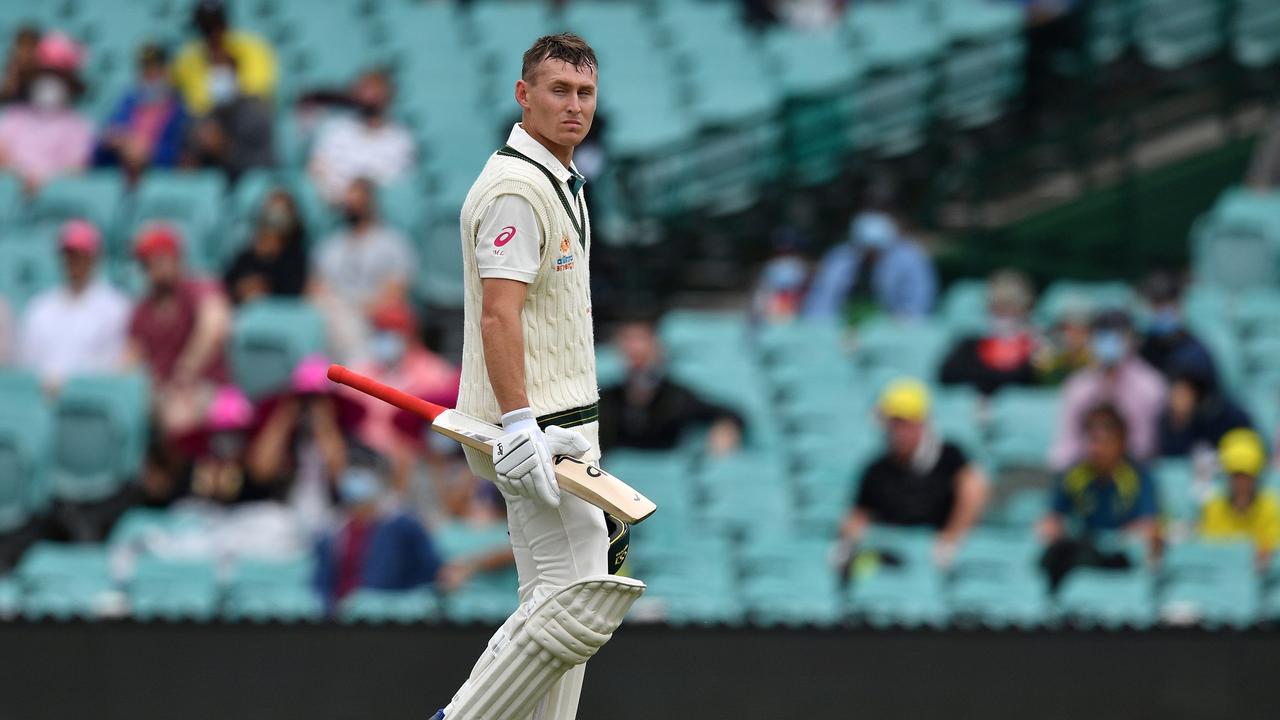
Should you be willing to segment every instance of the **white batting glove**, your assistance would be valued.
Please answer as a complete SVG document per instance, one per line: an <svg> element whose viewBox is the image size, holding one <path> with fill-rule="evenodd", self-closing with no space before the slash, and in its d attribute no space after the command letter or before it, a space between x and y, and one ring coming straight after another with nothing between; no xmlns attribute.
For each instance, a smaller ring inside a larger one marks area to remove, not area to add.
<svg viewBox="0 0 1280 720"><path fill-rule="evenodd" d="M579 432L552 425L546 428L544 432L553 459L558 456L567 456L572 458L579 459L591 449L591 445L583 435Z"/></svg>
<svg viewBox="0 0 1280 720"><path fill-rule="evenodd" d="M553 456L547 437L537 425L536 418L531 409L526 408L506 413L502 418L502 426L508 432L493 444L492 457L496 473L495 483L504 494L540 500L548 506L557 507L560 499L559 488L554 475Z"/></svg>

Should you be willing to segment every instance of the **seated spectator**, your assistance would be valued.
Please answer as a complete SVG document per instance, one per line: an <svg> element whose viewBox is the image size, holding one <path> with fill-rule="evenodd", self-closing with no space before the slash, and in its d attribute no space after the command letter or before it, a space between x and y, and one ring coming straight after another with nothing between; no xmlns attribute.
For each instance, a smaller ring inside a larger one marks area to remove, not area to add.
<svg viewBox="0 0 1280 720"><path fill-rule="evenodd" d="M41 38L36 51L36 69L25 90L23 100L7 108L0 116L0 169L12 171L21 179L27 194L35 194L44 184L57 177L82 171L88 164L93 150L94 130L92 122L74 109L75 101L84 91L78 75L82 59L82 49L65 35L53 33Z"/></svg>
<svg viewBox="0 0 1280 720"><path fill-rule="evenodd" d="M1200 449L1211 452L1228 432L1237 428L1252 428L1252 423L1247 413L1220 388L1213 363L1200 346L1187 345L1169 360L1168 371L1171 380L1166 406L1159 419L1160 455L1171 457L1189 457Z"/></svg>
<svg viewBox="0 0 1280 720"><path fill-rule="evenodd" d="M187 43L179 52L173 64L172 75L189 114L199 117L207 115L219 105L234 97L243 97L269 103L274 92L277 78L276 60L273 51L265 40L251 33L230 29L227 6L223 0L199 0L194 7L192 22L200 37Z"/></svg>
<svg viewBox="0 0 1280 720"><path fill-rule="evenodd" d="M1147 329L1140 346L1139 353L1146 362L1164 374L1167 380L1172 380L1174 359L1192 351L1207 359L1212 370L1212 355L1206 346L1187 329L1181 307L1181 286L1178 280L1169 273L1157 272L1148 277L1143 289L1151 314Z"/></svg>
<svg viewBox="0 0 1280 720"><path fill-rule="evenodd" d="M1107 552L1096 543L1100 534L1119 532L1130 534L1146 542L1154 554L1159 540L1157 489L1151 477L1129 452L1127 422L1118 407L1106 403L1090 406L1079 423L1085 446L1081 458L1057 477L1049 513L1040 523L1039 532L1047 547L1041 564L1048 575L1051 588L1055 590L1071 569L1080 566L1094 566L1120 569L1129 567L1130 559L1123 552Z"/></svg>
<svg viewBox="0 0 1280 720"><path fill-rule="evenodd" d="M417 318L406 302L380 307L372 316L373 336L370 346L371 358L367 364L356 366L358 371L377 380L434 403L450 407L456 405L460 376L459 368L425 347L419 336ZM365 417L359 428L359 436L366 445L392 461L398 488L404 488L400 471L411 456L411 451L394 425L395 407L364 393L349 391L350 395L365 408Z"/></svg>
<svg viewBox="0 0 1280 720"><path fill-rule="evenodd" d="M214 104L210 112L193 120L185 143L183 164L187 166L222 170L233 183L245 170L273 167L275 162L274 143L274 126L271 106L268 102L259 98L233 94L237 91L235 85L227 85L213 95ZM234 68L226 57L215 57L214 64L228 73L235 75Z"/></svg>
<svg viewBox="0 0 1280 720"><path fill-rule="evenodd" d="M1049 457L1051 467L1061 470L1084 453L1083 420L1090 407L1103 403L1114 405L1124 418L1127 429L1127 450L1134 459L1144 461L1153 458L1159 451L1158 418L1165 404L1166 386L1160 374L1133 352L1132 323L1124 311L1112 310L1098 314L1091 325L1090 348L1093 364L1069 377L1063 388L1062 408Z"/></svg>
<svg viewBox="0 0 1280 720"><path fill-rule="evenodd" d="M254 230L251 244L238 253L224 275L224 284L234 303L239 304L264 296L300 296L305 289L309 272L307 251L292 196L286 192L277 190L268 197Z"/></svg>
<svg viewBox="0 0 1280 720"><path fill-rule="evenodd" d="M787 322L799 315L808 283L810 271L809 264L802 254L805 242L798 230L788 226L776 228L771 239L775 255L765 264L754 292L752 312L753 318L769 322Z"/></svg>
<svg viewBox="0 0 1280 720"><path fill-rule="evenodd" d="M42 292L24 310L18 348L21 364L38 374L47 390L54 393L65 380L76 374L114 372L122 368L130 310L130 301L95 272L102 247L101 237L96 227L83 219L66 222L58 234L65 285Z"/></svg>
<svg viewBox="0 0 1280 720"><path fill-rule="evenodd" d="M139 51L137 84L120 99L103 129L96 157L97 165L121 165L129 177L136 179L148 167L173 168L179 163L186 130L187 118L179 97L168 76L166 51L158 45L147 44Z"/></svg>
<svg viewBox="0 0 1280 720"><path fill-rule="evenodd" d="M1280 543L1280 499L1273 490L1260 488L1261 476L1266 466L1266 452L1260 437L1251 429L1238 429L1225 434L1219 447L1219 464L1226 480L1225 486L1208 501L1203 509L1200 524L1200 536L1210 540L1248 540L1253 542L1257 551L1257 565L1261 570L1269 567L1272 554Z"/></svg>
<svg viewBox="0 0 1280 720"><path fill-rule="evenodd" d="M1090 347L1090 316L1086 307L1074 305L1063 309L1058 318L1053 319L1051 328L1042 341L1033 359L1038 382L1044 385L1058 386L1074 373L1089 366L1091 362Z"/></svg>
<svg viewBox="0 0 1280 720"><path fill-rule="evenodd" d="M1033 299L1033 291L1027 278L1017 271L1001 270L993 274L987 281L987 303L989 315L989 328L984 336L961 339L948 353L939 372L941 383L951 385L971 385L984 394L992 394L1005 384L1028 385L1036 382L1036 370L1032 363L1039 343L1029 318Z"/></svg>
<svg viewBox="0 0 1280 720"><path fill-rule="evenodd" d="M958 446L937 435L929 425L930 397L926 387L917 380L902 379L890 383L878 401L878 412L886 434L886 451L863 469L854 503L841 528L842 543L847 547L857 545L872 524L930 527L938 531L934 559L942 566L949 565L960 542L981 516L988 500L989 484L982 470L970 461Z"/></svg>
<svg viewBox="0 0 1280 720"><path fill-rule="evenodd" d="M17 102L23 98L37 67L36 51L41 35L39 28L29 25L23 25L15 30L10 46L9 54L5 62L3 74L0 78L0 103Z"/></svg>
<svg viewBox="0 0 1280 720"><path fill-rule="evenodd" d="M335 344L347 361L360 358L367 348L367 319L381 306L403 302L407 295L413 271L416 267L413 250L407 238L398 231L382 223L377 210L375 185L367 179L357 179L347 190L343 205L345 227L324 240L319 247L312 269L313 282L309 291L316 299L328 318Z"/></svg>
<svg viewBox="0 0 1280 720"><path fill-rule="evenodd" d="M805 303L804 313L811 318L832 319L841 317L850 300L870 305L899 319L919 319L931 312L937 292L937 279L933 261L921 244L903 234L897 221L888 213L867 209L855 216L851 222L849 240L829 250L819 263Z"/></svg>
<svg viewBox="0 0 1280 720"><path fill-rule="evenodd" d="M651 450L671 449L677 445L687 431L697 427L707 427L706 449L712 455L722 455L734 451L741 445L742 419L733 411L711 404L668 377L662 347L653 324L647 321L631 321L622 325L615 334L615 341L626 362L626 376L620 385L601 390L599 402L600 412L599 436L601 448L605 450L621 447Z"/></svg>
<svg viewBox="0 0 1280 720"><path fill-rule="evenodd" d="M433 583L442 569L442 561L431 538L418 520L388 503L385 473L378 467L352 466L343 472L337 485L342 507L338 528L321 539L316 548L315 586L331 610L344 598L357 589L408 590Z"/></svg>
<svg viewBox="0 0 1280 720"><path fill-rule="evenodd" d="M204 404L211 395L213 386L224 384L228 378L223 350L230 328L230 308L218 283L188 275L183 265L181 239L176 229L165 224L149 224L140 231L134 246L136 257L146 272L148 284L145 295L135 308L129 324L127 357L147 370L151 378L157 416L165 433L189 430L204 416Z"/></svg>
<svg viewBox="0 0 1280 720"><path fill-rule="evenodd" d="M193 431L177 438L176 443L182 451L193 459L189 482L190 493L194 496L225 504L266 500L282 500L288 485L286 479L276 476L254 474L247 462L254 426L255 414L253 406L240 389L233 385L225 385L215 391L202 424Z"/></svg>
<svg viewBox="0 0 1280 720"><path fill-rule="evenodd" d="M381 185L391 184L406 176L413 166L417 151L412 133L391 118L390 109L394 93L393 81L387 71L375 70L362 73L350 93L350 101L358 113L358 117L340 116L331 120L318 130L309 166L310 173L322 196L332 204L340 204L348 187L358 178L367 178Z"/></svg>

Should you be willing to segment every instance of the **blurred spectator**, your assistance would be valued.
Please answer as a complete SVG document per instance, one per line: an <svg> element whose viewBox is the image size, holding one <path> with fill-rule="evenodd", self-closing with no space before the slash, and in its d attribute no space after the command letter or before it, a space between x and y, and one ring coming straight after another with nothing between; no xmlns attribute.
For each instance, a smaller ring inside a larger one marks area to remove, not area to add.
<svg viewBox="0 0 1280 720"><path fill-rule="evenodd" d="M357 179L347 189L343 205L344 228L324 240L320 246L312 270L311 292L328 317L334 344L348 361L367 355L367 319L379 306L401 303L406 296L412 273L416 266L412 248L407 238L398 231L382 223L377 213L375 185L367 179Z"/></svg>
<svg viewBox="0 0 1280 720"><path fill-rule="evenodd" d="M165 224L149 224L140 231L135 244L135 255L146 272L148 283L145 295L135 308L129 324L128 358L144 366L150 374L158 416L165 432L188 431L203 417L204 405L214 384L223 384L228 380L223 349L230 327L230 309L218 283L188 275L183 265L181 239L176 229Z"/></svg>
<svg viewBox="0 0 1280 720"><path fill-rule="evenodd" d="M615 341L626 363L626 376L620 385L601 390L599 402L600 412L600 445L605 450L620 447L657 450L674 448L686 432L698 426L709 427L705 446L712 455L721 455L734 451L741 445L742 419L732 411L709 403L668 377L662 347L653 324L647 321L631 321L622 325L615 334Z"/></svg>
<svg viewBox="0 0 1280 720"><path fill-rule="evenodd" d="M971 385L984 394L992 394L1005 384L1030 385L1037 380L1033 360L1039 342L1029 319L1033 298L1031 283L1022 273L1010 270L999 270L987 280L988 330L984 336L961 339L947 354L940 371L940 382L950 385Z"/></svg>
<svg viewBox="0 0 1280 720"><path fill-rule="evenodd" d="M419 336L417 318L406 302L381 306L372 317L371 361L355 369L377 380L434 403L450 407L456 405L460 369L425 347ZM400 469L411 451L393 424L396 407L363 393L350 390L350 395L365 408L366 413L358 434L364 443L393 462L393 467Z"/></svg>
<svg viewBox="0 0 1280 720"><path fill-rule="evenodd" d="M940 566L948 566L960 542L981 516L988 500L989 484L982 470L972 463L958 446L937 435L929 425L930 397L924 384L916 380L902 379L890 383L878 401L878 412L886 434L886 451L863 470L853 505L841 528L842 541L847 547L856 544L872 524L931 527L939 531L934 557Z"/></svg>
<svg viewBox="0 0 1280 720"><path fill-rule="evenodd" d="M1261 476L1266 466L1266 452L1260 437L1251 429L1238 429L1225 434L1219 447L1219 463L1226 481L1222 491L1214 495L1203 508L1200 525L1200 536L1210 540L1251 540L1257 549L1257 564L1260 569L1269 568L1272 554L1280 543L1280 499L1273 490L1260 488Z"/></svg>
<svg viewBox="0 0 1280 720"><path fill-rule="evenodd" d="M274 167L274 133L271 107L267 101L247 96L234 96L224 99L219 96L219 100L208 114L195 120L186 139L184 161L186 166L221 169L233 183L245 170Z"/></svg>
<svg viewBox="0 0 1280 720"><path fill-rule="evenodd" d="M81 171L87 166L93 150L94 132L92 122L74 109L75 100L84 92L78 75L82 59L82 49L68 37L59 33L51 33L41 39L36 50L36 68L20 102L11 106L0 115L0 169L8 169L20 177L28 194L34 194L44 184L58 176Z"/></svg>
<svg viewBox="0 0 1280 720"><path fill-rule="evenodd" d="M1252 428L1252 423L1247 413L1220 388L1213 363L1200 346L1188 345L1171 358L1168 365L1170 381L1167 403L1159 421L1160 454L1164 456L1191 456L1199 447L1210 453L1228 432L1237 428Z"/></svg>
<svg viewBox="0 0 1280 720"><path fill-rule="evenodd" d="M433 583L443 567L441 558L425 528L412 516L387 503L384 473L375 468L354 466L343 473L337 486L343 509L338 528L323 538L316 547L315 585L330 609L356 589L407 590Z"/></svg>
<svg viewBox="0 0 1280 720"><path fill-rule="evenodd" d="M0 295L0 367L8 366L14 362L16 353L15 342L15 333L13 313L8 301Z"/></svg>
<svg viewBox="0 0 1280 720"><path fill-rule="evenodd" d="M11 42L9 53L4 65L3 74L0 78L0 103L15 102L23 98L37 66L36 49L40 39L40 29L34 26L25 25L16 29Z"/></svg>
<svg viewBox="0 0 1280 720"><path fill-rule="evenodd" d="M1059 476L1054 489L1049 513L1041 522L1039 531L1047 546L1042 565L1049 577L1051 588L1056 588L1071 569L1082 565L1120 569L1129 567L1130 559L1122 552L1109 552L1098 546L1098 534L1117 531L1133 535L1144 541L1154 551L1158 542L1157 491L1153 480L1143 467L1134 461L1128 449L1126 421L1118 407L1106 403L1091 406L1084 414L1079 426L1085 440L1083 455Z"/></svg>
<svg viewBox="0 0 1280 720"><path fill-rule="evenodd" d="M299 296L305 291L309 270L307 252L295 202L287 192L277 189L269 195L258 218L251 244L237 254L224 275L224 284L234 303L238 304L263 296Z"/></svg>
<svg viewBox="0 0 1280 720"><path fill-rule="evenodd" d="M339 116L331 120L318 130L310 165L310 172L322 196L331 203L340 204L349 185L358 178L367 178L381 185L391 184L407 175L414 163L416 148L412 133L391 118L390 111L394 90L392 79L386 71L375 70L362 73L351 91L351 100L360 117Z"/></svg>
<svg viewBox="0 0 1280 720"><path fill-rule="evenodd" d="M1090 408L1101 403L1113 404L1123 416L1127 427L1127 448L1132 457L1141 461L1154 457L1158 451L1158 420L1165 403L1166 385L1160 374L1133 352L1132 324L1125 311L1104 311L1093 320L1089 346L1094 365L1074 373L1063 386L1062 409L1049 458L1050 466L1060 470L1081 456L1085 448L1083 419Z"/></svg>
<svg viewBox="0 0 1280 720"><path fill-rule="evenodd" d="M178 164L186 131L187 118L176 91L168 77L166 51L158 45L147 44L139 51L137 84L120 99L102 132L95 162L102 165L121 165L129 176L136 178L149 166L172 168Z"/></svg>
<svg viewBox="0 0 1280 720"><path fill-rule="evenodd" d="M936 272L931 258L920 243L903 236L898 222L886 212L867 209L854 217L851 223L849 240L829 250L819 264L805 304L805 315L816 318L839 318L850 299L864 298L880 310L900 319L918 319L928 314L933 306L937 290Z"/></svg>
<svg viewBox="0 0 1280 720"><path fill-rule="evenodd" d="M203 116L236 97L252 98L269 102L275 88L277 71L274 53L265 40L250 33L230 29L227 7L223 0L199 0L194 7L192 22L200 37L187 43L179 52L173 64L172 74L189 113L195 116Z"/></svg>
<svg viewBox="0 0 1280 720"><path fill-rule="evenodd" d="M276 478L278 485L292 485L291 502L307 524L314 527L327 520L332 490L338 478L352 461L353 452L365 449L348 439L364 417L364 409L344 394L338 393L325 375L329 362L324 356L314 355L303 359L292 372L288 391L264 401L260 409L262 423L252 442L248 457L248 467L251 474L260 478Z"/></svg>
<svg viewBox="0 0 1280 720"><path fill-rule="evenodd" d="M789 225L774 229L771 239L774 255L764 266L754 292L752 312L754 318L769 322L785 322L799 316L810 273L809 265L802 253L805 243L799 231Z"/></svg>
<svg viewBox="0 0 1280 720"><path fill-rule="evenodd" d="M127 328L130 314L130 301L96 273L102 246L101 236L96 227L84 220L73 220L64 224L59 233L59 245L63 265L64 285L44 291L33 299L24 312L19 343L20 363L38 374L47 390L54 393L65 380L76 374L119 371L123 363Z"/></svg>
<svg viewBox="0 0 1280 720"><path fill-rule="evenodd" d="M189 487L192 495L224 504L265 500L281 500L288 480L278 476L254 474L247 462L254 423L254 408L242 391L234 385L224 385L214 392L203 423L196 430L185 434L176 441L184 453L193 458Z"/></svg>
<svg viewBox="0 0 1280 720"><path fill-rule="evenodd" d="M1186 327L1181 306L1181 285L1173 275L1165 272L1155 272L1144 283L1143 293L1151 314L1139 352L1145 361L1165 375L1166 379L1172 379L1173 371L1172 365L1176 357L1188 352L1194 352L1204 357L1212 369L1212 355L1204 344L1191 334Z"/></svg>
<svg viewBox="0 0 1280 720"><path fill-rule="evenodd" d="M1090 345L1090 319L1088 310L1082 306L1076 305L1063 309L1059 317L1055 318L1048 334L1044 337L1032 360L1038 380L1043 385L1059 385L1074 373L1087 367L1091 364Z"/></svg>

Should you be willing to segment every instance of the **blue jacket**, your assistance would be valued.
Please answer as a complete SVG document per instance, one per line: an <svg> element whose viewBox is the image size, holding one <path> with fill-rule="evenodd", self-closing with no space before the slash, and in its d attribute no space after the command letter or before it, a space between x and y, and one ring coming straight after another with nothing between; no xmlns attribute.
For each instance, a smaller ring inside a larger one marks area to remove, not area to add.
<svg viewBox="0 0 1280 720"><path fill-rule="evenodd" d="M171 109L152 154L151 165L157 167L173 167L178 164L186 135L188 119L178 94L174 92L169 101ZM133 88L126 92L116 106L104 127L104 132L131 124L131 120L142 100L139 88ZM115 153L100 144L95 154L95 165L113 165L118 163Z"/></svg>
<svg viewBox="0 0 1280 720"><path fill-rule="evenodd" d="M876 302L882 311L900 318L923 318L931 311L937 292L937 277L931 258L919 244L911 240L901 239L886 248L874 267L870 284ZM804 314L809 318L828 319L839 317L857 280L863 264L863 251L848 241L831 248L822 259L805 301Z"/></svg>
<svg viewBox="0 0 1280 720"><path fill-rule="evenodd" d="M429 535L416 519L402 512L395 512L375 520L361 566L359 587L382 590L406 590L434 582L442 563L440 557ZM317 560L314 580L317 589L330 606L336 601L341 553L341 529L321 539L316 548Z"/></svg>

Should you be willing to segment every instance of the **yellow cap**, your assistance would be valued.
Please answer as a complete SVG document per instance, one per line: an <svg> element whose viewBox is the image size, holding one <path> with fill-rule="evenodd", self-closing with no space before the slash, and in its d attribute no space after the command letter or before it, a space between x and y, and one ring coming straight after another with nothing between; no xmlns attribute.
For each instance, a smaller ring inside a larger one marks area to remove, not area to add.
<svg viewBox="0 0 1280 720"><path fill-rule="evenodd" d="M1262 472L1267 457L1260 436L1254 431L1247 428L1239 428L1225 434L1219 443L1219 461L1224 472L1228 474L1242 474L1257 476Z"/></svg>
<svg viewBox="0 0 1280 720"><path fill-rule="evenodd" d="M930 406L930 396L927 386L918 380L910 378L901 378L890 382L881 394L878 405L879 411L884 417L917 422L923 421L928 417Z"/></svg>

